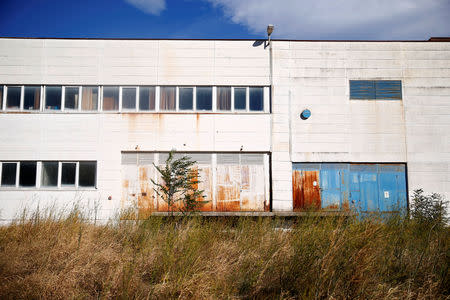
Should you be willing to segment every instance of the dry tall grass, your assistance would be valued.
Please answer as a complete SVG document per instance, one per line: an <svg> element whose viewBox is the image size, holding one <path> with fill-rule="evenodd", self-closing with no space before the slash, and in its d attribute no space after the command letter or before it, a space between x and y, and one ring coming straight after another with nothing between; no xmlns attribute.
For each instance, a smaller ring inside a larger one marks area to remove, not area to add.
<svg viewBox="0 0 450 300"><path fill-rule="evenodd" d="M342 299L347 298L372 299L389 298L428 299L449 298L449 279L450 229L419 226L413 222L397 220L385 223L370 221L359 222L355 220L304 218L293 223L277 219L217 219L193 218L177 219L153 218L141 223L132 222L97 226L83 221L76 212L65 218L47 217L29 218L0 229L0 298L149 298L154 299L185 298L243 298L288 299L292 298L317 299Z"/></svg>

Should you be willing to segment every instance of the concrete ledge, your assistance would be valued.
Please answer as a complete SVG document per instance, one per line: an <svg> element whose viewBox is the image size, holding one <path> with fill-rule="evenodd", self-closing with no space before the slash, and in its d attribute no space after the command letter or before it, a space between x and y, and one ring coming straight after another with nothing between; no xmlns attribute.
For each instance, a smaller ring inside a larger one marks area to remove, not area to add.
<svg viewBox="0 0 450 300"><path fill-rule="evenodd" d="M186 216L193 216L216 217L234 217L238 216L247 217L289 217L312 216L354 216L358 214L351 212L331 211L303 212L281 211L279 212L203 212L187 213ZM153 212L150 216L169 216L172 214L168 212ZM173 212L173 216L181 216L184 215L180 212Z"/></svg>

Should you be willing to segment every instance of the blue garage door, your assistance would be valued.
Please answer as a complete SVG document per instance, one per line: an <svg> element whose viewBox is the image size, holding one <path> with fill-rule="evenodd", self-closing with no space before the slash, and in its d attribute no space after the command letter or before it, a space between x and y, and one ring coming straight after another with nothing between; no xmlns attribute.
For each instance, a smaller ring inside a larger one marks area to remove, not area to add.
<svg viewBox="0 0 450 300"><path fill-rule="evenodd" d="M308 197L314 196L315 207L324 210L356 210L362 212L398 212L407 208L407 194L405 164L371 164L341 163L337 164L331 163L293 163L293 184L294 210L302 210L310 207L303 207L304 203L312 203ZM318 180L308 180L307 175L312 172L318 174ZM310 192L315 188L316 192L313 194Z"/></svg>

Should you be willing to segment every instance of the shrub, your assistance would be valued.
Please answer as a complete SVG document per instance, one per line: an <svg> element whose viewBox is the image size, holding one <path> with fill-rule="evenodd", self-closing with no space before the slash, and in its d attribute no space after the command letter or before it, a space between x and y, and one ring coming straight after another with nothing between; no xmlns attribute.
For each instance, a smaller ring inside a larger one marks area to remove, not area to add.
<svg viewBox="0 0 450 300"><path fill-rule="evenodd" d="M183 204L178 208L182 213L195 211L202 205L208 201L200 200L206 197L202 194L205 191L197 189L200 182L198 179L198 171L192 167L197 163L186 156L183 156L177 159L174 158L174 152L171 151L162 168L153 164L159 173L163 182L159 183L151 179L151 182L155 185L154 189L158 196L162 198L168 205L169 210L172 215L177 203L181 202Z"/></svg>
<svg viewBox="0 0 450 300"><path fill-rule="evenodd" d="M446 215L447 213L447 202L443 196L437 193L433 193L429 195L425 195L423 189L415 189L412 199L411 215L414 220L421 224L436 225L444 225L447 223L447 219Z"/></svg>

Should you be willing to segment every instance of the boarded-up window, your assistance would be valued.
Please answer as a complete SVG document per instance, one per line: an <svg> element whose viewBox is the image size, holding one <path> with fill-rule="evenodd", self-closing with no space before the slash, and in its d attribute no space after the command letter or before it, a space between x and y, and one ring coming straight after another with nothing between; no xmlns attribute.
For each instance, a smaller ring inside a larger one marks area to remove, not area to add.
<svg viewBox="0 0 450 300"><path fill-rule="evenodd" d="M77 87L65 87L64 106L65 108L63 109L68 110L76 110L78 109L79 101L79 88Z"/></svg>
<svg viewBox="0 0 450 300"><path fill-rule="evenodd" d="M139 90L139 110L144 111L155 110L155 87L140 87Z"/></svg>
<svg viewBox="0 0 450 300"><path fill-rule="evenodd" d="M179 90L179 109L182 110L192 110L193 108L193 88L184 87L180 87Z"/></svg>
<svg viewBox="0 0 450 300"><path fill-rule="evenodd" d="M50 110L60 110L61 108L62 87L60 86L46 86L45 89L45 109Z"/></svg>
<svg viewBox="0 0 450 300"><path fill-rule="evenodd" d="M20 162L19 184L19 186L26 187L32 187L36 186L36 162Z"/></svg>
<svg viewBox="0 0 450 300"><path fill-rule="evenodd" d="M1 185L4 186L15 186L16 184L16 180L17 164L16 162L12 163L8 163L4 162L3 164L2 162L2 170Z"/></svg>
<svg viewBox="0 0 450 300"><path fill-rule="evenodd" d="M103 90L103 111L117 111L119 108L119 87L104 87Z"/></svg>
<svg viewBox="0 0 450 300"><path fill-rule="evenodd" d="M176 88L167 86L165 87L161 87L160 90L160 110L167 111L172 111L176 109Z"/></svg>
<svg viewBox="0 0 450 300"><path fill-rule="evenodd" d="M7 88L6 107L8 109L18 109L20 108L21 88L21 87L8 86Z"/></svg>
<svg viewBox="0 0 450 300"><path fill-rule="evenodd" d="M41 90L40 86L25 86L24 89L24 110L39 110L40 106L40 98Z"/></svg>
<svg viewBox="0 0 450 300"><path fill-rule="evenodd" d="M263 111L264 109L264 97L263 88L261 87L250 87L249 90L249 105L250 111Z"/></svg>
<svg viewBox="0 0 450 300"><path fill-rule="evenodd" d="M246 88L234 88L234 109L237 110L246 110Z"/></svg>
<svg viewBox="0 0 450 300"><path fill-rule="evenodd" d="M231 109L231 87L217 87L217 110L226 111L230 111Z"/></svg>
<svg viewBox="0 0 450 300"><path fill-rule="evenodd" d="M136 88L122 88L122 109L125 110L135 110L136 108Z"/></svg>
<svg viewBox="0 0 450 300"><path fill-rule="evenodd" d="M97 111L98 109L98 87L83 86L82 89L82 101L81 110L86 111Z"/></svg>
<svg viewBox="0 0 450 300"><path fill-rule="evenodd" d="M212 87L197 87L196 90L196 106L197 110L205 110L209 111L212 110Z"/></svg>
<svg viewBox="0 0 450 300"><path fill-rule="evenodd" d="M50 161L46 162L42 162L41 186L46 187L56 187L58 184L58 162L56 161Z"/></svg>

